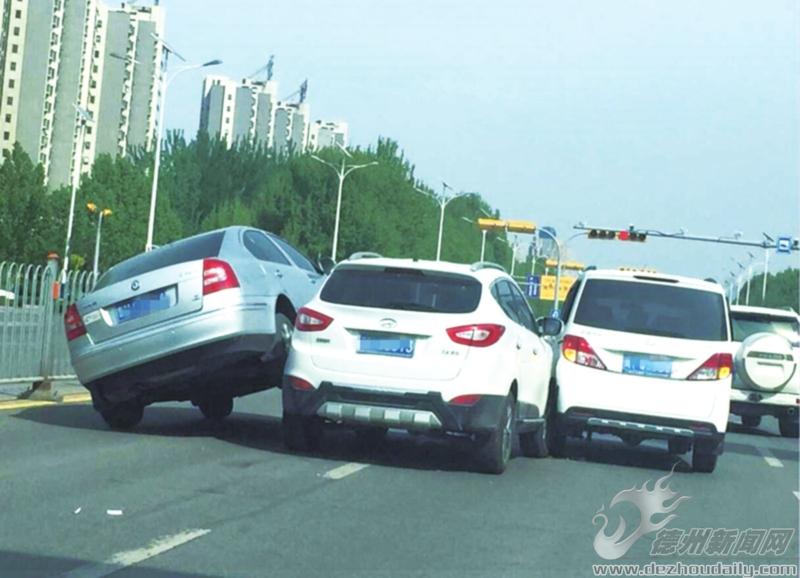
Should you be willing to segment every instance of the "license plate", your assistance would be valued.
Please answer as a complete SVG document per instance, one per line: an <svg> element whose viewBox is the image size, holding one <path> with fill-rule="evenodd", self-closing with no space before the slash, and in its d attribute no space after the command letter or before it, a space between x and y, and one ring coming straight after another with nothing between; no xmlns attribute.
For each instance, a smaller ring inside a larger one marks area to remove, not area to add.
<svg viewBox="0 0 800 578"><path fill-rule="evenodd" d="M161 311L171 308L177 303L177 294L175 286L165 289L161 289L140 295L134 298L121 303L115 307L115 314L117 323L119 324L131 321Z"/></svg>
<svg viewBox="0 0 800 578"><path fill-rule="evenodd" d="M661 360L638 356L629 355L625 355L623 359L623 373L643 376L664 377L671 377L672 369L672 361L666 360Z"/></svg>
<svg viewBox="0 0 800 578"><path fill-rule="evenodd" d="M413 357L415 344L414 338L392 338L380 336L361 335L358 352L364 354L382 355L409 358Z"/></svg>

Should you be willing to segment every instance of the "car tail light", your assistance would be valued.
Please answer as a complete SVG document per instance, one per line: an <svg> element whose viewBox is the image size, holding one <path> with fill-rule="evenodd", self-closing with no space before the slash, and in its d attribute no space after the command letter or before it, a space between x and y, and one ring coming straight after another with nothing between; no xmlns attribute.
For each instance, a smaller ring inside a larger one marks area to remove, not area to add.
<svg viewBox="0 0 800 578"><path fill-rule="evenodd" d="M689 380L718 380L727 378L732 374L733 364L733 359L731 354L727 353L717 353L708 358L705 362L688 377Z"/></svg>
<svg viewBox="0 0 800 578"><path fill-rule="evenodd" d="M308 332L313 331L321 331L325 329L333 322L333 318L312 309L303 307L298 311L295 323L295 328L300 331L304 331Z"/></svg>
<svg viewBox="0 0 800 578"><path fill-rule="evenodd" d="M294 389L304 391L309 391L314 389L314 386L308 381L298 377L289 375L287 379L289 383Z"/></svg>
<svg viewBox="0 0 800 578"><path fill-rule="evenodd" d="M67 341L71 341L86 334L86 329L81 317L75 304L73 304L68 306L64 316L64 322Z"/></svg>
<svg viewBox="0 0 800 578"><path fill-rule="evenodd" d="M240 286L237 278L230 264L225 261L218 259L205 259L203 262L203 295L208 295L226 289L236 288Z"/></svg>
<svg viewBox="0 0 800 578"><path fill-rule="evenodd" d="M576 364L598 369L607 370L606 366L584 338L572 335L566 335L562 343L562 353L565 359Z"/></svg>
<svg viewBox="0 0 800 578"><path fill-rule="evenodd" d="M473 406L483 397L479 394L466 394L455 397L447 403L452 405L465 406Z"/></svg>
<svg viewBox="0 0 800 578"><path fill-rule="evenodd" d="M498 342L505 331L505 326L494 324L474 324L470 325L460 326L447 329L447 333L452 341L459 344L475 347L488 347Z"/></svg>

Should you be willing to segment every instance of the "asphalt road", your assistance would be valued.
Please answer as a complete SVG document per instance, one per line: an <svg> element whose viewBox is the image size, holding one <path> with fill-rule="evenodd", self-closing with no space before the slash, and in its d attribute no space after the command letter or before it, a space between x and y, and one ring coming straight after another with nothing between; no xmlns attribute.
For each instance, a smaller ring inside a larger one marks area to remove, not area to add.
<svg viewBox="0 0 800 578"><path fill-rule="evenodd" d="M151 578L297 576L592 576L592 564L605 563L592 548L598 529L591 521L602 505L610 515L609 535L620 513L627 521L628 533L638 526L638 514L630 503L608 506L617 493L668 474L676 461L658 444L629 447L601 436L588 446L579 440L569 446L569 459L530 459L516 456L502 477L471 473L469 445L394 433L376 447L363 447L350 432L328 431L322 449L312 455L291 454L281 444L278 392L268 392L237 400L235 414L220 424L209 423L188 403L147 407L143 423L132 433L110 432L89 404L48 406L0 412L0 577L146 577ZM798 529L798 441L778 437L776 421L769 419L753 434L733 424L726 439L726 450L713 474L693 474L685 455L668 483L677 495L691 497L678 506L668 528ZM794 535L785 555L650 556L655 532L639 538L618 563L715 562L792 563L798 560L798 537Z"/></svg>

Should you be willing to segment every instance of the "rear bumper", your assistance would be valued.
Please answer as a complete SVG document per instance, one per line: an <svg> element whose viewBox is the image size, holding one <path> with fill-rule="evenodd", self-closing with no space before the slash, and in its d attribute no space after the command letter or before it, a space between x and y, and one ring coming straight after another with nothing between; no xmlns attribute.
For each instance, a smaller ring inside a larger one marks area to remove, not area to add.
<svg viewBox="0 0 800 578"><path fill-rule="evenodd" d="M81 383L87 384L136 368L143 368L159 360L208 345L243 338L241 348L248 348L254 354L270 351L276 340L274 322L274 303L262 303L241 302L207 312L201 311L126 335L95 344L88 341L87 337L78 338L87 342L71 344L72 364Z"/></svg>
<svg viewBox="0 0 800 578"><path fill-rule="evenodd" d="M631 436L641 439L683 439L690 442L696 447L700 446L705 451L718 455L723 452L724 432L719 432L712 422L707 423L676 419L672 419L579 407L572 407L565 413L557 415L555 426L568 435L579 436L582 432L605 433L622 436Z"/></svg>
<svg viewBox="0 0 800 578"><path fill-rule="evenodd" d="M322 417L329 420L356 426L373 426L432 432L482 433L495 429L499 423L505 398L498 395L483 395L478 402L471 406L458 406L447 404L439 392L393 392L322 382L319 388L311 390L296 390L284 379L282 391L284 412L290 414Z"/></svg>
<svg viewBox="0 0 800 578"><path fill-rule="evenodd" d="M730 412L739 415L757 416L792 417L797 420L800 407L797 401L800 396L795 393L787 393L781 392L773 393L754 390L735 389L731 390Z"/></svg>

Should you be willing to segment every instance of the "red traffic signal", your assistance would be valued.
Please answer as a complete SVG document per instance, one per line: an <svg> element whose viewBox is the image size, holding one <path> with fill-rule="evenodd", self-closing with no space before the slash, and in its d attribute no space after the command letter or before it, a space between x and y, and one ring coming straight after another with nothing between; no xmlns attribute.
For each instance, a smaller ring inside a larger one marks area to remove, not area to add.
<svg viewBox="0 0 800 578"><path fill-rule="evenodd" d="M644 242L647 237L646 233L632 231L630 230L621 230L591 229L588 234L588 239L616 240L625 241Z"/></svg>

